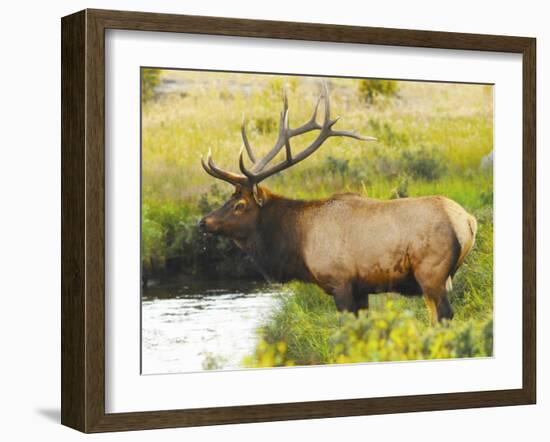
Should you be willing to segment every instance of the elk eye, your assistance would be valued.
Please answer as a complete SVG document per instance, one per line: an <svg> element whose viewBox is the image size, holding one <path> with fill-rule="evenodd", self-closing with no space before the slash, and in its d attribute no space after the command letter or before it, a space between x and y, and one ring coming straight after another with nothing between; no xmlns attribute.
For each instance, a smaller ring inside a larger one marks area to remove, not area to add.
<svg viewBox="0 0 550 442"><path fill-rule="evenodd" d="M239 201L234 207L235 212L236 211L240 211L244 210L246 206L244 202L243 201Z"/></svg>

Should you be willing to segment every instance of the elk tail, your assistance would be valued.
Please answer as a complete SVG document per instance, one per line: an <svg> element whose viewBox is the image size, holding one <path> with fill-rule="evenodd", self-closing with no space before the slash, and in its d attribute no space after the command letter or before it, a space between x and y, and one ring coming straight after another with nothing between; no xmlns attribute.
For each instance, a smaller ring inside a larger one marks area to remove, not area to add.
<svg viewBox="0 0 550 442"><path fill-rule="evenodd" d="M466 257L471 251L474 247L477 230L477 223L476 219L471 215L467 215L467 222L469 231L469 235L465 235L460 238L457 238L459 242L461 247L461 251L459 256L454 270L452 273L454 276L454 274L462 264Z"/></svg>

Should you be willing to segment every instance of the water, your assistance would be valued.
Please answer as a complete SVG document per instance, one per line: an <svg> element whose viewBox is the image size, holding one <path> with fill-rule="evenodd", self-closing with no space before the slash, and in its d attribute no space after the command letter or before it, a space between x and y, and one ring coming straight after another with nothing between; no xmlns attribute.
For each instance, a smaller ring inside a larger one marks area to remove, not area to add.
<svg viewBox="0 0 550 442"><path fill-rule="evenodd" d="M178 373L204 370L204 365L210 360L210 368L235 369L241 368L242 359L253 351L257 339L256 330L271 312L277 301L278 296L282 294L280 286L230 281L202 282L183 282L182 281L144 289L142 303L142 374Z"/></svg>

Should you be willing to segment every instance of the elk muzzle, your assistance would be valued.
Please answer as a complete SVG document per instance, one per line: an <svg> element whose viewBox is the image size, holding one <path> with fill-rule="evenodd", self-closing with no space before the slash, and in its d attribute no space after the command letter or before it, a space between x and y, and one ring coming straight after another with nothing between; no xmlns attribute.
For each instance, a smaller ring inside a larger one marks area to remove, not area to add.
<svg viewBox="0 0 550 442"><path fill-rule="evenodd" d="M215 222L211 216L205 216L205 217L201 219L198 223L198 227L201 232L206 233L215 233L218 229Z"/></svg>

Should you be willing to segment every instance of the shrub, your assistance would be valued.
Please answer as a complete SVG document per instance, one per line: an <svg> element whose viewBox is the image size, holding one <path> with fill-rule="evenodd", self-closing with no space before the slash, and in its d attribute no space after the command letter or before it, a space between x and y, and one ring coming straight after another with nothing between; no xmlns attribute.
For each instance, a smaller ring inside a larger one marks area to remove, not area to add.
<svg viewBox="0 0 550 442"><path fill-rule="evenodd" d="M492 190L482 191L479 196L480 202L483 206L488 206L492 207L493 201L493 194Z"/></svg>
<svg viewBox="0 0 550 442"><path fill-rule="evenodd" d="M375 171L376 169L377 174L385 178L394 178L398 176L400 168L399 160L383 154L376 157L374 161Z"/></svg>
<svg viewBox="0 0 550 442"><path fill-rule="evenodd" d="M364 79L359 81L359 96L365 101L370 104L374 103L377 98L381 96L388 98L391 98L397 95L398 89L398 85L397 81L391 80Z"/></svg>
<svg viewBox="0 0 550 442"><path fill-rule="evenodd" d="M350 164L349 159L339 158L334 157L329 154L324 161L324 168L333 176L339 176L342 181L344 181L345 177L348 173L350 169Z"/></svg>
<svg viewBox="0 0 550 442"><path fill-rule="evenodd" d="M369 315L361 312L357 318L348 314L341 328L333 335L331 343L335 348L336 357L330 362L337 363L371 362L455 358L491 356L493 347L492 320L482 322L470 321L459 323L444 323L434 327L423 327L416 319L413 313L408 310L397 309L392 301L388 301L383 310L370 312Z"/></svg>
<svg viewBox="0 0 550 442"><path fill-rule="evenodd" d="M207 213L218 207L228 198L228 194L220 190L215 183L206 194L201 195L198 202L190 204L172 201L144 201L142 207L142 258L145 277L160 276L166 273L182 273L192 276L215 277L244 277L261 279L261 276L255 266L246 255L237 248L230 240L221 237L203 234L197 227L198 220Z"/></svg>
<svg viewBox="0 0 550 442"><path fill-rule="evenodd" d="M448 170L444 159L442 155L438 150L432 149L430 150L425 147L422 147L416 151L406 150L401 153L401 159L402 171L408 174L414 178L427 180L428 181L434 181L438 179Z"/></svg>
<svg viewBox="0 0 550 442"><path fill-rule="evenodd" d="M159 69L143 68L141 77L142 85L142 101L148 101L154 97L154 88L160 84L160 76L161 70Z"/></svg>
<svg viewBox="0 0 550 442"><path fill-rule="evenodd" d="M254 121L256 129L260 134L269 134L273 132L277 127L277 123L273 117L267 116L269 117L257 117Z"/></svg>
<svg viewBox="0 0 550 442"><path fill-rule="evenodd" d="M409 178L406 174L400 178L397 187L393 188L390 193L390 199L394 199L405 198L409 196Z"/></svg>
<svg viewBox="0 0 550 442"><path fill-rule="evenodd" d="M376 119L370 119L368 123L372 134L377 138L378 142L387 148L408 147L411 143L411 136L406 131L396 129L393 125L387 122L381 123Z"/></svg>
<svg viewBox="0 0 550 442"><path fill-rule="evenodd" d="M287 77L275 76L271 80L267 82L262 92L262 94L265 98L274 99L278 102L279 99L282 98L282 91L286 90L289 95L295 93L299 83L296 78L291 76Z"/></svg>
<svg viewBox="0 0 550 442"><path fill-rule="evenodd" d="M159 272L157 271L165 266L165 258L163 242L164 234L164 227L150 215L150 207L146 204L142 205L141 250L144 281L146 280L148 275Z"/></svg>
<svg viewBox="0 0 550 442"><path fill-rule="evenodd" d="M246 357L242 364L246 367L263 368L282 366L291 366L296 365L294 361L287 356L287 344L283 341L279 341L273 344L270 344L264 340L260 340L256 347L254 355L250 357Z"/></svg>

